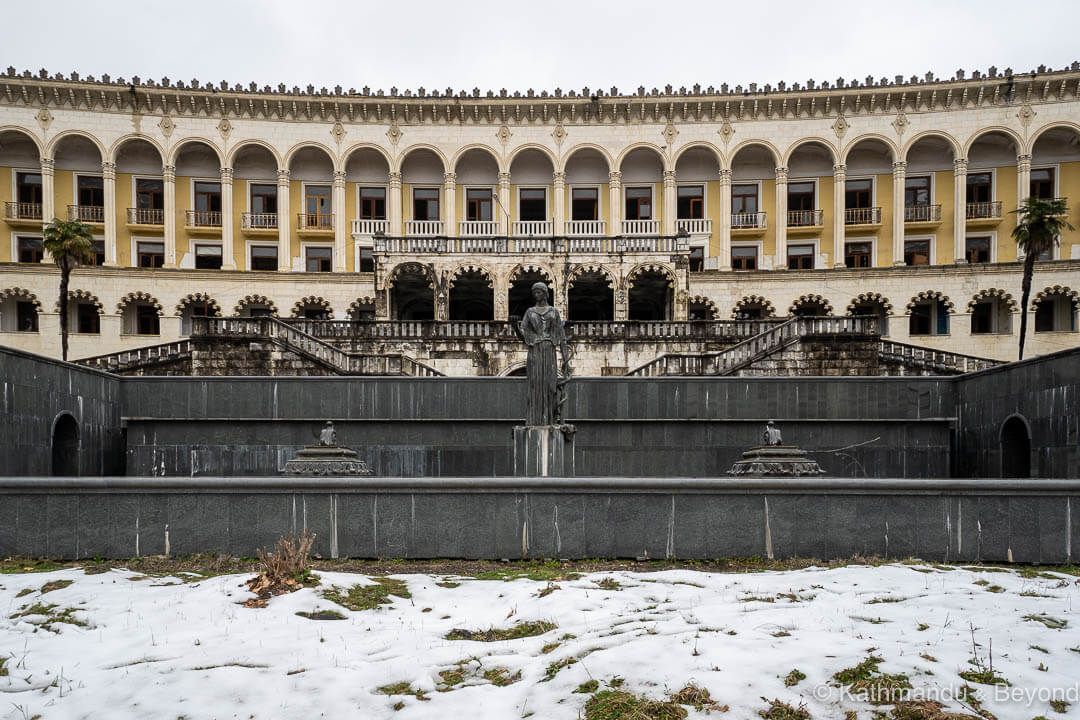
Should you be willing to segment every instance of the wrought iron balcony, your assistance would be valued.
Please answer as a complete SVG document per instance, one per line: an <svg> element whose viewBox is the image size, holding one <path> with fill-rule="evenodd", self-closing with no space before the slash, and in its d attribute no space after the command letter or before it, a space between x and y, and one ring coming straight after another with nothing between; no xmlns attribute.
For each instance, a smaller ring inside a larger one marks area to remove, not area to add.
<svg viewBox="0 0 1080 720"><path fill-rule="evenodd" d="M586 236L544 238L540 237L521 238L500 236L488 237L470 237L416 236L394 237L374 236L373 249L378 253L434 254L457 253L479 254L526 253L563 254L604 254L633 252L656 253L689 252L689 243L687 237L669 236L627 237Z"/></svg>
<svg viewBox="0 0 1080 720"><path fill-rule="evenodd" d="M222 215L220 211L203 211L187 210L185 213L185 225L189 228L220 228L222 224Z"/></svg>
<svg viewBox="0 0 1080 720"><path fill-rule="evenodd" d="M5 219L10 220L19 220L38 221L42 220L42 205L38 203L10 202L5 202Z"/></svg>
<svg viewBox="0 0 1080 720"><path fill-rule="evenodd" d="M764 212L756 212L754 213L733 213L731 223L733 230L750 229L765 229L767 222L767 214Z"/></svg>
<svg viewBox="0 0 1080 720"><path fill-rule="evenodd" d="M787 222L788 227L812 227L823 226L823 210L816 209L814 210L789 210Z"/></svg>
<svg viewBox="0 0 1080 720"><path fill-rule="evenodd" d="M327 214L298 213L298 230L319 231L332 231L334 217L333 213Z"/></svg>
<svg viewBox="0 0 1080 720"><path fill-rule="evenodd" d="M130 225L153 225L162 226L164 223L164 210L160 209L144 208L127 208L127 223Z"/></svg>
<svg viewBox="0 0 1080 720"><path fill-rule="evenodd" d="M266 230L278 230L278 215L275 213L250 213L246 212L241 214L241 226L242 230L251 230L255 231Z"/></svg>
<svg viewBox="0 0 1080 720"><path fill-rule="evenodd" d="M881 224L882 211L881 207L869 207L867 208L846 208L844 217L845 221L845 225L877 225Z"/></svg>
<svg viewBox="0 0 1080 720"><path fill-rule="evenodd" d="M966 206L966 218L970 220L983 219L998 219L1002 218L1002 201L992 201L990 202L969 202Z"/></svg>
<svg viewBox="0 0 1080 720"><path fill-rule="evenodd" d="M75 205L68 205L68 220L76 221L87 223L104 224L104 206Z"/></svg>
<svg viewBox="0 0 1080 720"><path fill-rule="evenodd" d="M918 223L941 222L941 204L934 204L932 205L915 205L905 206L905 223Z"/></svg>

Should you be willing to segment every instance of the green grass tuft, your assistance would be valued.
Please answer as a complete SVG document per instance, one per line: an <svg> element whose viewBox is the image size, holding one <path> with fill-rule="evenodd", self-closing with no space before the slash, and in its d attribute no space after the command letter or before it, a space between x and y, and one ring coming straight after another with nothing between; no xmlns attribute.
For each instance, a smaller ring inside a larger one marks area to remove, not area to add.
<svg viewBox="0 0 1080 720"><path fill-rule="evenodd" d="M794 707L778 699L770 700L762 697L770 706L757 714L765 720L810 720L810 715L803 704Z"/></svg>
<svg viewBox="0 0 1080 720"><path fill-rule="evenodd" d="M335 586L320 593L323 598L353 611L360 611L374 609L381 605L392 604L391 596L407 599L412 597L404 580L382 577L374 579L375 585L355 585L347 590Z"/></svg>
<svg viewBox="0 0 1080 720"><path fill-rule="evenodd" d="M588 694L594 693L599 687L599 683L596 679L591 679L580 684L576 689L572 691L573 693Z"/></svg>
<svg viewBox="0 0 1080 720"><path fill-rule="evenodd" d="M493 628L483 631L474 631L458 628L452 629L445 637L449 640L465 640L485 642L493 642L518 639L536 636L549 632L557 627L554 623L543 621L521 622L509 628Z"/></svg>
<svg viewBox="0 0 1080 720"><path fill-rule="evenodd" d="M324 610L310 611L312 612L299 611L295 613L298 616L313 620L344 620L345 616L341 613L335 610L329 609L322 609Z"/></svg>
<svg viewBox="0 0 1080 720"><path fill-rule="evenodd" d="M577 659L573 657L568 657L552 663L547 667L545 677L541 682L549 681L555 677L561 669L577 663Z"/></svg>
<svg viewBox="0 0 1080 720"><path fill-rule="evenodd" d="M791 687L796 685L807 677L803 672L795 668L788 673L784 680L785 687Z"/></svg>
<svg viewBox="0 0 1080 720"><path fill-rule="evenodd" d="M844 669L834 674L833 679L840 684L850 686L851 694L864 696L867 701L874 705L891 704L900 699L901 691L912 688L908 675L883 673L877 668L884 658L872 655L853 667Z"/></svg>
<svg viewBox="0 0 1080 720"><path fill-rule="evenodd" d="M1064 629L1068 624L1067 620L1060 619L1043 614L1036 615L1025 615L1022 619L1030 621L1043 623L1047 628L1057 630Z"/></svg>
<svg viewBox="0 0 1080 720"><path fill-rule="evenodd" d="M585 720L681 720L687 717L687 711L677 703L652 700L621 690L603 690L593 695L585 704Z"/></svg>

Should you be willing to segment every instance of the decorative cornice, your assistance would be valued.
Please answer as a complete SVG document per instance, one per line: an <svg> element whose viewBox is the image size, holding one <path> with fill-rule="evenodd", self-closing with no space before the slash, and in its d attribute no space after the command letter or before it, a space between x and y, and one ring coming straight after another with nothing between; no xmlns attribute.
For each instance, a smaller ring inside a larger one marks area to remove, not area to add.
<svg viewBox="0 0 1080 720"><path fill-rule="evenodd" d="M12 67L0 75L0 104L35 108L39 122L52 122L50 108L82 109L164 116L159 125L165 135L171 134L175 117L245 118L338 123L377 123L397 128L390 140L399 140L402 124L492 124L500 129L531 122L561 126L568 124L722 122L722 140L730 140L732 120L831 118L844 118L839 135L851 116L890 114L904 119L896 129L901 135L909 113L1018 105L1022 122L1033 117L1032 104L1077 100L1080 93L1080 62L1075 62L1059 71L1042 66L1028 73L1014 74L1012 69L967 73L959 69L952 78L939 80L930 72L921 77L827 81L757 86L671 88L646 90L643 86L631 94L596 89L515 92L445 91L348 89L307 89L221 83L180 82L102 77L81 77L78 73L18 72ZM217 124L224 137L232 129L232 122Z"/></svg>

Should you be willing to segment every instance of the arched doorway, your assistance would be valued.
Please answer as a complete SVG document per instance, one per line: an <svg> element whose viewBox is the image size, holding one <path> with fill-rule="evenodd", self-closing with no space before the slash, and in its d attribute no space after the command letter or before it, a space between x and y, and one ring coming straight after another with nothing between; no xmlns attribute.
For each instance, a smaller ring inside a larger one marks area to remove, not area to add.
<svg viewBox="0 0 1080 720"><path fill-rule="evenodd" d="M59 415L54 423L52 436L51 471L51 476L79 476L79 433L78 424L70 413L64 412Z"/></svg>
<svg viewBox="0 0 1080 720"><path fill-rule="evenodd" d="M1021 416L1013 415L1007 419L1001 427L1000 438L1001 478L1031 478L1031 469L1030 436L1027 424Z"/></svg>

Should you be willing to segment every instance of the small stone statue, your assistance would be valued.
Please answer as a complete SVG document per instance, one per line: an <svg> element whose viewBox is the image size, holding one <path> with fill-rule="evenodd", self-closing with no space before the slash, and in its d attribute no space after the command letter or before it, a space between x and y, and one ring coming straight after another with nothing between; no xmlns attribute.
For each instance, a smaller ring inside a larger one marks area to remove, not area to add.
<svg viewBox="0 0 1080 720"><path fill-rule="evenodd" d="M337 436L332 421L327 421L324 427L321 429L319 441L320 446L329 447L333 447L337 445Z"/></svg>
<svg viewBox="0 0 1080 720"><path fill-rule="evenodd" d="M562 425L562 409L566 399L566 385L571 373L566 339L561 317L557 309L548 304L549 289L545 283L537 282L530 289L536 304L527 310L520 323L512 323L516 332L529 348L526 365L528 391L526 425L531 426ZM557 350L562 354L562 378L558 377Z"/></svg>
<svg viewBox="0 0 1080 720"><path fill-rule="evenodd" d="M769 420L763 434L763 445L768 446L778 446L783 444L781 433L780 429L775 424L774 420Z"/></svg>

